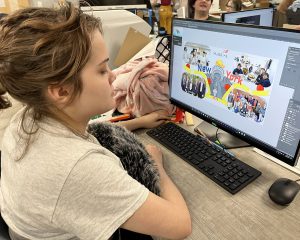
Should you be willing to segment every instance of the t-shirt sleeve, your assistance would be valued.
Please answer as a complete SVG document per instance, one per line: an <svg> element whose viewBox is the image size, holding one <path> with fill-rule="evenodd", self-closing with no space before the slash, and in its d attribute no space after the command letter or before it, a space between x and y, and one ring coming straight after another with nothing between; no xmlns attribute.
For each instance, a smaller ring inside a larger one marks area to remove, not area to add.
<svg viewBox="0 0 300 240"><path fill-rule="evenodd" d="M149 193L148 189L127 174L125 170L119 166L115 159L99 153L90 153L78 162L74 167L68 177L63 187L54 212L52 220L59 228L63 229L67 232L75 235L81 239L90 240L101 239L109 239L112 234L144 203Z"/></svg>

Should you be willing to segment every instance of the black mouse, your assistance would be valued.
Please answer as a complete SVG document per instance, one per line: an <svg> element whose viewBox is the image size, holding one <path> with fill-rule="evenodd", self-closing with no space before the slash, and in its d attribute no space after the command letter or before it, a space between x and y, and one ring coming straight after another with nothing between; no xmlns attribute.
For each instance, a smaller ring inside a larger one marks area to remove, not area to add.
<svg viewBox="0 0 300 240"><path fill-rule="evenodd" d="M280 178L275 181L270 187L268 192L271 199L276 203L280 205L288 205L292 202L299 191L300 189L300 185L295 181L285 178Z"/></svg>

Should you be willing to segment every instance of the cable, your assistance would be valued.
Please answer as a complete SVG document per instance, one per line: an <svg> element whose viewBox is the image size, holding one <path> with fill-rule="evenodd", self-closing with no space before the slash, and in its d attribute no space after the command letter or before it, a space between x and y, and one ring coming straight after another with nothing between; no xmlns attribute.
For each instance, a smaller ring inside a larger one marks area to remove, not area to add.
<svg viewBox="0 0 300 240"><path fill-rule="evenodd" d="M218 137L218 132L219 128L217 128L215 135L216 141L215 142L221 147L222 147L223 150L226 149L226 146L222 144Z"/></svg>
<svg viewBox="0 0 300 240"><path fill-rule="evenodd" d="M224 144L219 140L218 135L218 130L221 128L217 128L215 135L215 139L216 139L215 143L219 145L219 146L223 148L223 150L226 149L234 149L247 147L252 145L248 144L250 145L247 145L235 146L227 147L226 144ZM222 133L223 132L219 133L222 134Z"/></svg>

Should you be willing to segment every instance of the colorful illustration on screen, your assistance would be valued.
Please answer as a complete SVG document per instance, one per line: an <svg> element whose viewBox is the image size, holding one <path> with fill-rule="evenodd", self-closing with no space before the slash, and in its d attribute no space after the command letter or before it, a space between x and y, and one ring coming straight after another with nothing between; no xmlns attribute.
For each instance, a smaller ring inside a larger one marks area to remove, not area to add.
<svg viewBox="0 0 300 240"><path fill-rule="evenodd" d="M267 57L238 52L227 49L214 48L199 44L187 42L183 46L183 63L181 83L181 89L185 92L199 98L199 101L207 101L224 106L230 111L253 121L262 123L266 112L266 108L272 89L272 84L278 63L278 59L272 59Z"/></svg>

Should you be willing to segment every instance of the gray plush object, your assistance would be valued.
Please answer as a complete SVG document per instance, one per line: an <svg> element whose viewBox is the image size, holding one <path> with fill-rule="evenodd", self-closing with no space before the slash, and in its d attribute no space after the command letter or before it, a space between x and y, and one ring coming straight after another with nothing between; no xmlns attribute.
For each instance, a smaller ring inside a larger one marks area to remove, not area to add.
<svg viewBox="0 0 300 240"><path fill-rule="evenodd" d="M129 173L128 174L146 187L152 192L158 195L160 194L159 178L159 174L154 162L144 147L137 139L134 134L130 132L124 128L113 124L107 123L94 123L89 125L88 132L95 136L101 145L109 150L119 157L125 170Z"/></svg>

